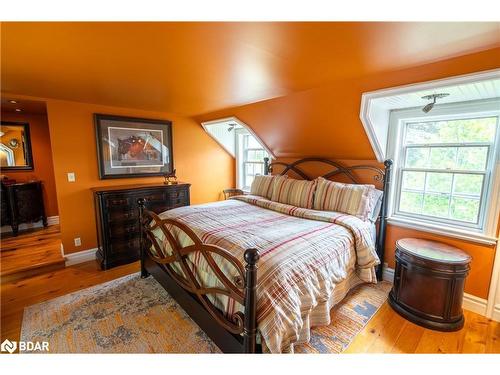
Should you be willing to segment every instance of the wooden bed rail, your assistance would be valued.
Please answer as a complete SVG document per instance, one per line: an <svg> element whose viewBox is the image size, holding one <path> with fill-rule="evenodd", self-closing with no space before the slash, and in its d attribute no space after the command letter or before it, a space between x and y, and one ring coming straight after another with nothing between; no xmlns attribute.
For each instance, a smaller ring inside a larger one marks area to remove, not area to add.
<svg viewBox="0 0 500 375"><path fill-rule="evenodd" d="M223 328L243 341L243 351L247 353L255 353L257 349L256 338L257 329L256 310L257 263L260 258L257 249L247 249L244 254L245 266L233 255L219 246L204 244L190 228L181 222L171 219L162 219L155 213L146 208L147 201L143 198L137 200L139 207L141 232L140 237L140 243L141 277L148 277L149 273L146 266L146 258L148 257L164 270L170 277L178 285L193 298L199 301L205 309ZM188 256L197 252L205 260L210 270L221 286L206 286L197 275L195 267L189 262ZM210 299L208 295L222 295L242 305L244 312L237 312L229 316L220 311ZM233 275L229 275L222 270L214 256L224 258L225 263L231 265ZM189 237L190 246L182 246L178 239L180 235ZM164 238L161 242L154 232L159 232L163 234ZM167 244L171 254L165 256L164 249ZM197 316L190 315L197 322Z"/></svg>

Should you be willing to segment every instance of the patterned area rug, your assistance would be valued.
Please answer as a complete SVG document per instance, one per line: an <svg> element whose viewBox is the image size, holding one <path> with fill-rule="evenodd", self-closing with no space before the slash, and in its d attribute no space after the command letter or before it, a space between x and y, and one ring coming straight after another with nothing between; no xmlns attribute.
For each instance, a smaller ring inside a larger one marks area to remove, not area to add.
<svg viewBox="0 0 500 375"><path fill-rule="evenodd" d="M21 341L48 341L51 353L220 353L219 349L189 317L182 309L152 277L141 279L138 273L25 308L21 332ZM307 344L296 346L295 351L299 353L341 353L362 329L386 299L391 285L385 282L375 285L363 285L356 288L331 312L332 324L326 327L315 327L311 333L311 341Z"/></svg>

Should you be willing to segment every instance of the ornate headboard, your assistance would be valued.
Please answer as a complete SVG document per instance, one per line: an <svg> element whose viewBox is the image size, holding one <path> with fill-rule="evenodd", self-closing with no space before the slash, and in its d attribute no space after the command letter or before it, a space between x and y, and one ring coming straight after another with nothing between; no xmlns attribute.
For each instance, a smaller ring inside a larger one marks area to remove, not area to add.
<svg viewBox="0 0 500 375"><path fill-rule="evenodd" d="M264 158L264 175L272 174L276 166L284 167L278 174L283 176L292 171L302 178L308 180L312 180L318 176L310 176L299 166L306 163L311 163L320 164L328 168L327 172L320 174L320 176L326 179L330 179L336 176L342 176L348 179L351 183L360 184L360 180L355 174L356 171L371 171L374 181L382 185L383 195L378 221L378 225L376 243L376 250L381 262L376 271L378 280L382 279L382 273L384 257L387 217L387 204L389 188L391 180L391 170L393 162L389 159L384 162L384 169L369 165L360 165L346 166L336 161L324 158L316 157L307 157L289 163L278 161L270 163L269 158Z"/></svg>

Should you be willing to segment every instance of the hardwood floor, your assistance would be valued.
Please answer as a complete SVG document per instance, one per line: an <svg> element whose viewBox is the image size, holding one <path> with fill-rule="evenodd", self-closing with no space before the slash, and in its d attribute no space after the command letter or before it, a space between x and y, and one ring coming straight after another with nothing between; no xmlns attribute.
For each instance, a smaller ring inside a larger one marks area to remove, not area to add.
<svg viewBox="0 0 500 375"><path fill-rule="evenodd" d="M354 340L348 348L345 353L500 353L500 323L492 321L469 311L465 311L466 321L465 327L461 331L446 333L428 330L407 321L396 313L385 303L362 331ZM100 270L97 262L87 262L81 264L43 274L5 282L1 286L1 342L6 338L13 340L19 340L23 311L24 307L114 279L140 270L138 262L104 271Z"/></svg>
<svg viewBox="0 0 500 375"><path fill-rule="evenodd" d="M0 255L1 259L0 276L4 281L21 278L26 276L44 273L52 270L64 268L64 259L61 252L61 247L60 230L59 225L54 225L46 228L20 232L18 237L2 235L0 247Z"/></svg>
<svg viewBox="0 0 500 375"><path fill-rule="evenodd" d="M28 306L111 280L139 271L140 267L139 262L114 268L106 271L101 270L97 261L91 261L62 269L53 271L38 275L25 277L20 279L2 282L0 289L1 299L1 338L0 342L7 338L18 341L19 339L24 307Z"/></svg>
<svg viewBox="0 0 500 375"><path fill-rule="evenodd" d="M425 329L406 320L399 315L385 302L384 304L363 330L353 341L344 353L500 353L500 323L488 319L475 313L465 310L465 325L462 330L454 332L442 332Z"/></svg>
<svg viewBox="0 0 500 375"><path fill-rule="evenodd" d="M426 329L409 322L392 310L386 302L349 346L344 353L500 353L500 323L492 321L470 311L465 311L465 327L457 332L439 332ZM25 274L18 278L3 278L0 289L1 299L0 343L6 338L18 341L20 333L24 307L28 306L127 275L139 271L139 261L102 272L96 260L65 268L52 270L36 275ZM15 239L2 239L1 253L2 257L2 275L5 269L5 255L9 254L11 259L7 262L7 270L11 270L11 260L22 259L27 252L43 252L55 245L53 241L59 241L58 227L41 233L29 233ZM14 257L14 249L21 250L19 257ZM38 264L41 262L33 261L25 264Z"/></svg>

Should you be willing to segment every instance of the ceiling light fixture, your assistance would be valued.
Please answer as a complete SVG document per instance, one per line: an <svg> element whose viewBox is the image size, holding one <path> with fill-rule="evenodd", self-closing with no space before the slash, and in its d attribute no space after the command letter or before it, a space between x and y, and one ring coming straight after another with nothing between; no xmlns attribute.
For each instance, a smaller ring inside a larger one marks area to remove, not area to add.
<svg viewBox="0 0 500 375"><path fill-rule="evenodd" d="M19 108L16 108L15 110L16 112L20 112L23 110Z"/></svg>
<svg viewBox="0 0 500 375"><path fill-rule="evenodd" d="M12 104L16 104L19 102L15 100L9 100L8 102Z"/></svg>
<svg viewBox="0 0 500 375"><path fill-rule="evenodd" d="M437 99L443 98L444 97L449 96L449 93L437 93L439 94L434 94L423 96L422 99L428 100L432 100L432 102L425 105L422 109L423 112L426 113L430 112L433 108L436 103Z"/></svg>

